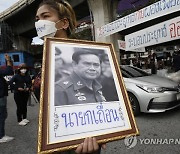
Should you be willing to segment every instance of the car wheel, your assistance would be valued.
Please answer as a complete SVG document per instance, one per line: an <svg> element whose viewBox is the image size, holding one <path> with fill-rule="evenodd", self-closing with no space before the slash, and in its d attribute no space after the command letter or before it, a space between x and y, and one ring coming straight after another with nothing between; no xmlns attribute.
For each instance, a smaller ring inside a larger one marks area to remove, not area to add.
<svg viewBox="0 0 180 154"><path fill-rule="evenodd" d="M140 114L140 108L139 103L137 99L134 95L135 94L129 93L128 94L129 98L132 108L134 115L136 116Z"/></svg>

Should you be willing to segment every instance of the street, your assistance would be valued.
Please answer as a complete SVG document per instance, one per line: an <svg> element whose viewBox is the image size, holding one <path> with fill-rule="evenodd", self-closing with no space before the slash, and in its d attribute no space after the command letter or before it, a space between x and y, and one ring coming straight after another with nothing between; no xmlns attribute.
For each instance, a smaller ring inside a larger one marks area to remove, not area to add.
<svg viewBox="0 0 180 154"><path fill-rule="evenodd" d="M154 153L165 154L179 154L180 150L180 130L179 132L180 126L180 108L178 108L164 113L152 114L145 114L143 113L139 116L135 118L141 135L137 137L137 144L131 148L127 148L124 143L124 139L119 141L115 141L107 144L106 150L102 150L101 154L150 154ZM38 120L39 104L34 102L34 98L31 98L33 106L28 106L28 118L31 122L26 126L19 126L16 120L16 108L12 93L10 93L8 99L8 117L6 121L6 134L15 137L15 139L8 143L4 143L0 144L0 153L3 154L33 154L37 153L37 142ZM167 140L170 139L178 139L179 144L163 142L163 144L159 142L157 144L153 144L148 141L151 139ZM147 142L142 142L144 140Z"/></svg>
<svg viewBox="0 0 180 154"><path fill-rule="evenodd" d="M0 144L0 153L3 154L13 154L11 153L18 154L33 154L37 153L37 141L38 119L39 103L35 103L33 98L31 99L34 106L28 106L28 114L27 119L31 121L30 122L28 125L24 126L19 126L17 122L16 113L16 107L13 96L13 93L10 93L8 99L8 117L6 121L6 135L11 136L15 138L13 141L6 143Z"/></svg>

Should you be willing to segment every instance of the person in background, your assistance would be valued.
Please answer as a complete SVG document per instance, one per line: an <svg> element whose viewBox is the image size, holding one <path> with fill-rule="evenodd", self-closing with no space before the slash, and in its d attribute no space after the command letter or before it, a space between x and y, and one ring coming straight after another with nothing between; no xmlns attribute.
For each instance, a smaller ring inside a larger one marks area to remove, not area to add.
<svg viewBox="0 0 180 154"><path fill-rule="evenodd" d="M149 60L149 67L151 70L151 74L157 74L157 58L156 54L154 50L151 50L151 54L148 56Z"/></svg>
<svg viewBox="0 0 180 154"><path fill-rule="evenodd" d="M102 66L102 70L101 74L100 79L99 79L102 85L102 92L106 99L106 101L118 101L119 99L118 97L116 88L112 72L110 64L108 57L108 55L107 54L103 54L101 57L102 61L101 66ZM110 89L112 90L109 90Z"/></svg>
<svg viewBox="0 0 180 154"><path fill-rule="evenodd" d="M173 63L174 71L176 72L180 70L180 49L175 49L174 53L173 54Z"/></svg>
<svg viewBox="0 0 180 154"><path fill-rule="evenodd" d="M17 112L16 110L18 124L22 126L25 126L28 122L29 124L29 120L27 120L27 104L29 96L29 94L32 84L31 78L29 74L27 69L26 64L22 63L21 65L20 63L17 74L14 75L10 81L11 86L13 83L14 85L14 99L16 103L17 107Z"/></svg>
<svg viewBox="0 0 180 154"><path fill-rule="evenodd" d="M39 103L40 99L40 94L41 80L41 65L40 65L35 68L36 70L36 75L33 76L32 81L32 91L33 91L38 103Z"/></svg>
<svg viewBox="0 0 180 154"><path fill-rule="evenodd" d="M7 117L7 103L8 89L8 85L5 79L4 80L4 76L9 75L13 75L12 62L10 59L10 56L6 54L5 56L6 64L7 66L5 70L0 69L0 143L8 142L14 139L13 137L6 136L5 133L5 121Z"/></svg>
<svg viewBox="0 0 180 154"><path fill-rule="evenodd" d="M67 66L65 61L64 60L61 56L61 50L57 47L55 47L55 84L60 80L61 80L70 75L71 71L69 71L69 67Z"/></svg>
<svg viewBox="0 0 180 154"><path fill-rule="evenodd" d="M74 11L72 7L67 1L61 0L47 0L45 1L44 1L40 4L36 13L36 20L35 25L38 36L43 39L46 35L48 38L48 36L60 38L72 38L76 25L76 17ZM75 151L75 152L79 154L82 153L91 153L96 154L94 153L99 153L100 149L95 137L90 137L85 139L83 143L79 145ZM103 148L105 148L105 145L102 145Z"/></svg>

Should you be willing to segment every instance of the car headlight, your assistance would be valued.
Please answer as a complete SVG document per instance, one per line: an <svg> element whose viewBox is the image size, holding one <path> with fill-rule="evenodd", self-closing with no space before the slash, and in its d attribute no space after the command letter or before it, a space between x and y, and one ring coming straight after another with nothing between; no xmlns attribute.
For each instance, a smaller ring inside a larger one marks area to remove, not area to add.
<svg viewBox="0 0 180 154"><path fill-rule="evenodd" d="M165 90L165 88L161 87L153 87L142 85L136 85L136 86L149 93L163 93Z"/></svg>

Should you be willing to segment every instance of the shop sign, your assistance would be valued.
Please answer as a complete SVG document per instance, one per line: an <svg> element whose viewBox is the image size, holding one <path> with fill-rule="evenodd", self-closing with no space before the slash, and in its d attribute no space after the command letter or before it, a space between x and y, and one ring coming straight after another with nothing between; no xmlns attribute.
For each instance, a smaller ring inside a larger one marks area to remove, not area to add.
<svg viewBox="0 0 180 154"><path fill-rule="evenodd" d="M103 37L108 36L115 33L126 29L145 22L153 19L179 11L180 5L180 0L161 0L159 1L139 10L124 17L107 24L101 27L97 28L97 37Z"/></svg>
<svg viewBox="0 0 180 154"><path fill-rule="evenodd" d="M126 42L122 40L118 40L118 45L119 49L127 51L129 50L126 49ZM145 47L141 47L143 48L139 48L130 50L128 51L140 52L145 52Z"/></svg>
<svg viewBox="0 0 180 154"><path fill-rule="evenodd" d="M178 39L180 39L180 17L177 17L172 19L161 23L136 32L125 36L126 48L127 50L131 50L136 48L145 47L170 41Z"/></svg>
<svg viewBox="0 0 180 154"><path fill-rule="evenodd" d="M125 41L121 40L116 40L118 41L118 45L119 49L124 50L126 50L126 46Z"/></svg>

